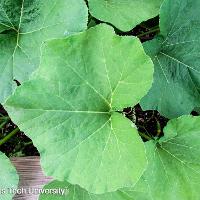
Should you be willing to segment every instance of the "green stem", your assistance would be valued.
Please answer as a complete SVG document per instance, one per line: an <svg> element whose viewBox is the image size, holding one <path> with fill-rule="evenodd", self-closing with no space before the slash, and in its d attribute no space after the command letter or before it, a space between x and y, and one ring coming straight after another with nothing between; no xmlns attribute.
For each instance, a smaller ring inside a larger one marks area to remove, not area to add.
<svg viewBox="0 0 200 200"><path fill-rule="evenodd" d="M148 140L154 140L152 137L148 136L147 135L143 133L138 131L139 135L144 138Z"/></svg>
<svg viewBox="0 0 200 200"><path fill-rule="evenodd" d="M5 143L15 135L19 132L19 128L18 127L15 129L6 136L1 140L0 141L0 146L4 144Z"/></svg>
<svg viewBox="0 0 200 200"><path fill-rule="evenodd" d="M156 117L156 122L157 126L156 124L157 128L157 135L155 136L159 137L161 133L162 132L160 123L157 119Z"/></svg>
<svg viewBox="0 0 200 200"><path fill-rule="evenodd" d="M24 144L25 147L29 145L32 145L34 143L31 141Z"/></svg>
<svg viewBox="0 0 200 200"><path fill-rule="evenodd" d="M0 124L0 129L1 129L6 125L7 121L4 121L4 122Z"/></svg>
<svg viewBox="0 0 200 200"><path fill-rule="evenodd" d="M158 28L159 30L159 25L158 25L151 27L150 30Z"/></svg>
<svg viewBox="0 0 200 200"><path fill-rule="evenodd" d="M0 125L0 129L1 129L7 124L10 119L9 117L0 117L1 121L2 119L3 121Z"/></svg>
<svg viewBox="0 0 200 200"><path fill-rule="evenodd" d="M10 120L10 118L6 116L2 116L1 115L0 120L8 120L6 121Z"/></svg>
<svg viewBox="0 0 200 200"><path fill-rule="evenodd" d="M150 30L150 31L142 33L136 36L138 37L142 37L149 34L153 33L158 32L160 31L159 27L155 28Z"/></svg>

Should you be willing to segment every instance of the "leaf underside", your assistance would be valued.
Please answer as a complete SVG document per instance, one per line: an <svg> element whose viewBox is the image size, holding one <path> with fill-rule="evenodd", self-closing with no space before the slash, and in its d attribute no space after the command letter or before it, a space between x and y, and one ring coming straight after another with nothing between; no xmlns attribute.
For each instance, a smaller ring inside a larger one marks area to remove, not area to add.
<svg viewBox="0 0 200 200"><path fill-rule="evenodd" d="M200 0L167 0L162 5L160 13L160 26L161 32L159 36L152 41L144 43L145 51L152 57L155 67L154 82L152 87L148 94L143 99L141 102L143 109L149 109L158 110L163 115L169 118L174 118L184 114L188 114L196 107L200 106L200 61L199 57L200 45L200 41L199 37L200 33L200 14L199 10L200 4Z"/></svg>
<svg viewBox="0 0 200 200"><path fill-rule="evenodd" d="M99 25L83 33L60 40L55 40L48 42L44 48L41 65L39 69L30 82L25 82L7 102L5 106L12 119L33 141L35 146L39 149L42 159L41 163L46 174L60 180L66 180L73 184L77 184L91 192L96 193L101 193L113 191L123 187L134 185L138 180L142 174L146 166L146 159L144 145L131 121L127 119L121 114L114 111L122 110L125 107L137 104L146 93L151 86L153 73L153 65L150 59L144 52L141 44L137 38L127 37L120 37L114 34L113 29L106 25Z"/></svg>
<svg viewBox="0 0 200 200"><path fill-rule="evenodd" d="M142 22L154 17L158 15L160 6L163 1L164 0L150 0L152 1L146 0L141 1L139 0L125 0L127 1L121 0L100 0L102 1L96 0L89 0L89 9L91 14L98 19L112 24L119 29L126 32L134 28L134 27Z"/></svg>
<svg viewBox="0 0 200 200"><path fill-rule="evenodd" d="M0 55L0 103L3 103L11 93L15 90L16 86L15 80L22 82L28 79L32 73L38 67L40 59L40 51L41 45L44 41L56 38L61 38L86 29L87 25L87 8L83 0L69 1L71 0L57 0L53 1L49 0L0 0L0 33L0 48L1 46ZM7 30L7 33L1 32Z"/></svg>

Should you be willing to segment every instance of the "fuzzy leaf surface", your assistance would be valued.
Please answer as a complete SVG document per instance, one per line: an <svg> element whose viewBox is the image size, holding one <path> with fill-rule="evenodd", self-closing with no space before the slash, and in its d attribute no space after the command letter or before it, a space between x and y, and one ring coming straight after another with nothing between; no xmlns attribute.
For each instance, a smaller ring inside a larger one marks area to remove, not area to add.
<svg viewBox="0 0 200 200"><path fill-rule="evenodd" d="M49 175L59 180L66 180L73 184L77 184L91 192L96 193L102 193L116 190L119 188L131 186L136 183L142 174L146 166L145 148L132 122L116 111L121 110L125 107L137 104L146 93L151 86L153 75L153 65L150 58L146 55L140 42L137 38L116 36L112 28L106 25L99 25L83 33L65 39L49 41L44 48L41 65L39 69L32 80L23 84L7 102L5 106L10 115L14 121L32 140L40 152L44 171Z"/></svg>
<svg viewBox="0 0 200 200"><path fill-rule="evenodd" d="M9 192L8 188L10 188L17 189L18 185L19 178L18 177L16 170L9 160L6 155L1 152L0 153L0 200L12 200L13 194ZM5 193L1 192L4 191L5 191Z"/></svg>
<svg viewBox="0 0 200 200"><path fill-rule="evenodd" d="M165 0L161 8L160 15L160 25L161 33L157 38L144 44L146 52L151 56L155 66L154 82L152 87L148 94L143 99L141 102L143 109L148 109L158 110L163 115L169 118L174 118L184 114L188 114L196 107L200 106L200 61L199 57L200 45L200 41L199 37L200 33L200 13L198 9L200 6L200 0Z"/></svg>
<svg viewBox="0 0 200 200"><path fill-rule="evenodd" d="M134 27L142 22L154 17L159 14L159 9L163 0L150 0L152 1L146 0L141 1L139 0L100 0L102 1L96 0L89 0L89 9L91 14L98 19L112 24L119 29L126 32L134 28Z"/></svg>
<svg viewBox="0 0 200 200"><path fill-rule="evenodd" d="M200 185L200 133L199 127L200 123L200 117L186 116L185 116L169 121L167 125L164 130L165 136L158 142L160 143L148 142L146 144L148 163L149 163L147 169L144 174L143 178L148 186L146 192L150 194L154 200L189 200L187 199L196 200L200 200L200 195L199 191Z"/></svg>
<svg viewBox="0 0 200 200"><path fill-rule="evenodd" d="M55 180L44 186L43 190L54 190L58 191L59 189L63 189L65 195L61 194L41 194L39 198L39 200L53 200L51 199L58 200L149 200L149 196L144 193L144 190L146 193L146 185L136 185L133 189L129 189L119 190L115 192L107 193L98 195L92 194L88 192L80 187L76 185L72 185L65 181L61 182L62 181L57 181Z"/></svg>
<svg viewBox="0 0 200 200"><path fill-rule="evenodd" d="M83 30L87 27L87 9L84 0L78 0L74 1L66 0L57 0L53 1L49 0L0 0L0 31L9 30L6 34L0 34L0 103L3 103L11 93L15 90L16 86L15 79L21 83L29 78L33 71L38 67L40 60L40 47L43 42L55 38L62 38L75 32L79 32Z"/></svg>

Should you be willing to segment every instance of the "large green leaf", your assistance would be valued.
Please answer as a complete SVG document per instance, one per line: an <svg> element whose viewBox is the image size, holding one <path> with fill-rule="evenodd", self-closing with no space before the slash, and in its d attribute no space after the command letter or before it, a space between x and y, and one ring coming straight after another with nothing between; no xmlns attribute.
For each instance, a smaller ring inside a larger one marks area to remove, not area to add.
<svg viewBox="0 0 200 200"><path fill-rule="evenodd" d="M119 29L123 31L128 31L130 30L143 21L145 21L158 15L160 6L163 1L164 0L150 0L152 1L146 0L141 1L139 0L88 0L90 13L95 17L103 21L108 22L112 24Z"/></svg>
<svg viewBox="0 0 200 200"><path fill-rule="evenodd" d="M11 200L14 195L11 191L10 193L9 187L11 189L17 189L18 185L19 178L18 177L16 170L12 164L11 163L9 159L1 152L0 153L0 200Z"/></svg>
<svg viewBox="0 0 200 200"><path fill-rule="evenodd" d="M44 49L41 65L39 69L32 80L23 84L7 102L5 106L10 115L14 121L32 140L41 153L43 170L49 175L61 180L67 180L73 184L78 184L90 191L94 193L101 193L109 191L113 191L119 188L132 185L136 183L142 174L146 166L146 159L144 145L139 136L136 129L130 121L121 114L115 111L121 110L125 107L137 104L146 93L151 86L153 74L153 65L149 57L144 52L141 44L137 38L129 37L122 37L115 35L112 28L106 25L99 25L81 34L76 35L63 40L54 40L48 43Z"/></svg>
<svg viewBox="0 0 200 200"><path fill-rule="evenodd" d="M44 193L40 195L39 200L53 200L51 199L58 200L149 200L150 198L144 191L146 192L146 185L144 184L142 185L141 183L145 183L141 181L139 185L137 185L132 189L127 189L119 190L115 192L107 193L99 195L92 194L83 189L76 185L72 185L67 182L63 182L57 181L55 180L46 185L43 189Z"/></svg>
<svg viewBox="0 0 200 200"><path fill-rule="evenodd" d="M0 34L0 103L4 102L7 97L11 94L16 87L15 79L21 82L27 80L32 72L38 67L40 55L40 48L43 41L55 38L61 38L67 35L69 35L75 32L79 32L85 29L87 25L87 8L83 0L78 0L74 1L68 0L57 0L53 1L49 0L0 0L0 31L10 29L7 34Z"/></svg>
<svg viewBox="0 0 200 200"><path fill-rule="evenodd" d="M146 146L149 164L147 169L144 175L144 179L145 179L148 186L149 192L154 200L196 200L200 200L200 194L199 190L200 186L200 131L199 127L200 123L200 117L184 116L177 119L174 119L169 122L164 130L165 135L158 143L154 142L147 142Z"/></svg>
<svg viewBox="0 0 200 200"><path fill-rule="evenodd" d="M200 122L200 117L185 116L171 120L164 129L165 136L158 141L151 141L146 143L146 147L148 159L148 165L147 169L142 177L135 187L132 190L127 188L116 192L103 195L92 195L81 189L81 188L64 183L54 182L44 188L68 188L67 197L63 198L60 197L60 200L65 199L69 200L73 199L82 200L103 200L103 199L110 200L120 199L121 200L144 200L148 199L161 200L159 199L168 200L200 200L200 195L199 191L200 185L200 134L199 126ZM49 200L51 195L42 195L40 200Z"/></svg>
<svg viewBox="0 0 200 200"><path fill-rule="evenodd" d="M200 0L166 0L163 4L160 14L160 25L161 33L157 38L152 41L148 42L144 45L147 53L152 57L155 67L154 83L147 96L143 99L141 104L144 109L154 109L160 111L165 116L169 118L173 118L184 114L188 114L196 107L200 105L200 59L199 55L200 47L200 11L199 13L200 4Z"/></svg>

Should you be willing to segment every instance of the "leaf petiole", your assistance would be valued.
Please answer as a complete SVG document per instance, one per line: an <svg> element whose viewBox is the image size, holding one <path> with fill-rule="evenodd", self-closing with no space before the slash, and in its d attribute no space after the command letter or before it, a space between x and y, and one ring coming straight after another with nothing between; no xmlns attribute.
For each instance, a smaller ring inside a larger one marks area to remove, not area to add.
<svg viewBox="0 0 200 200"><path fill-rule="evenodd" d="M144 138L148 140L153 140L155 139L143 133L138 131L139 135Z"/></svg>
<svg viewBox="0 0 200 200"><path fill-rule="evenodd" d="M155 33L160 31L160 29L161 28L158 27L154 28L146 32L142 33L136 36L138 37L139 37L139 38L152 33Z"/></svg>
<svg viewBox="0 0 200 200"><path fill-rule="evenodd" d="M16 128L6 136L1 140L0 141L0 146L4 144L5 143L15 135L19 132L19 128L18 127Z"/></svg>

